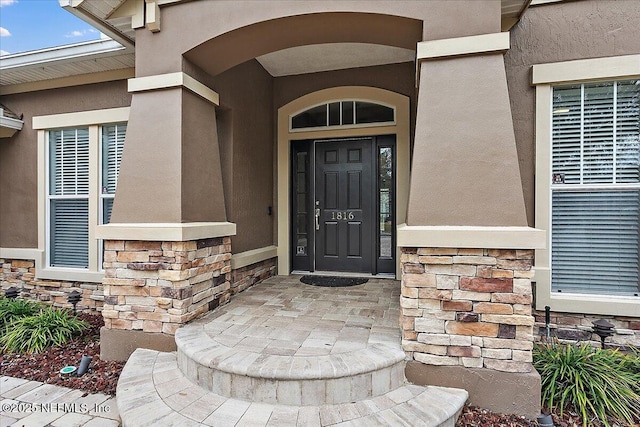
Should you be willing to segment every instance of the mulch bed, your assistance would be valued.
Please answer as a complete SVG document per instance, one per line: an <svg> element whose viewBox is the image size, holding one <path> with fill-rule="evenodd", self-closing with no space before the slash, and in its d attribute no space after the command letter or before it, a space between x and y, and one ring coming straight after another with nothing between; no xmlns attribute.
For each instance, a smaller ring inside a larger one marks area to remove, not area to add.
<svg viewBox="0 0 640 427"><path fill-rule="evenodd" d="M538 423L520 416L514 415L494 413L478 407L470 406L465 406L462 413L456 422L456 427L537 427ZM555 427L583 427L582 418L577 414L570 411L566 411L561 415L558 413L552 413L553 422ZM605 425L598 420L588 420L585 425L592 427L602 427ZM629 427L627 423L619 423L611 419L609 425L612 427ZM640 424L633 424L631 427L638 427Z"/></svg>
<svg viewBox="0 0 640 427"><path fill-rule="evenodd" d="M52 347L37 354L0 354L0 370L2 375L20 378L82 390L91 393L101 393L115 396L117 382L125 362L103 361L100 358L99 330L104 324L102 316L85 313L79 313L77 317L89 323L91 327L80 336L70 341L62 347ZM88 372L80 377L74 375L64 376L58 372L65 366L78 366L83 355L93 356Z"/></svg>

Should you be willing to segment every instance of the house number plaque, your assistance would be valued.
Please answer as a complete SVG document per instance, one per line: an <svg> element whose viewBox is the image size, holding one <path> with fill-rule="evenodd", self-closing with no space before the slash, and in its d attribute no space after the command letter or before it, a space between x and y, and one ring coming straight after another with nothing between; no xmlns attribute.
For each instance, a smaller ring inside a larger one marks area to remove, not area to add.
<svg viewBox="0 0 640 427"><path fill-rule="evenodd" d="M325 221L362 221L362 210L324 210L324 217Z"/></svg>

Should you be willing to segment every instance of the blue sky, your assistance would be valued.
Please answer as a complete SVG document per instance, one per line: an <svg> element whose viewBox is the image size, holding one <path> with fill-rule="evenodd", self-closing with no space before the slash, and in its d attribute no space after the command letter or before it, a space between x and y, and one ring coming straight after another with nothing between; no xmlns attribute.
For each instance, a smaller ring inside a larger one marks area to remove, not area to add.
<svg viewBox="0 0 640 427"><path fill-rule="evenodd" d="M59 6L58 0L0 0L0 54L16 53L81 42L100 38L100 33L88 24L76 17Z"/></svg>

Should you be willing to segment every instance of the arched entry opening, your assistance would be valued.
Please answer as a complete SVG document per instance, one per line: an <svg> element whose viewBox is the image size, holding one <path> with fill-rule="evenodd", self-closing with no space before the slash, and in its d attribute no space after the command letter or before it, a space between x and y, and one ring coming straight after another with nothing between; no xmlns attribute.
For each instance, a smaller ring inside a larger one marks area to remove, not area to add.
<svg viewBox="0 0 640 427"><path fill-rule="evenodd" d="M288 103L278 110L277 175L278 209L278 274L288 274L293 270L399 274L399 256L394 241L395 225L405 221L408 196L409 176L410 118L409 97L379 88L357 86L345 86L325 89L308 94Z"/></svg>

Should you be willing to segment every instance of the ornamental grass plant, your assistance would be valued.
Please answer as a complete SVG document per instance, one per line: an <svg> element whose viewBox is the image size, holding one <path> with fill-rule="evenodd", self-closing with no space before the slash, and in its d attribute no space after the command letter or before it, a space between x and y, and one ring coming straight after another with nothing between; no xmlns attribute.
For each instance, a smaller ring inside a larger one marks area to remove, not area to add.
<svg viewBox="0 0 640 427"><path fill-rule="evenodd" d="M636 351L625 353L617 349L606 349L594 348L587 344L569 345L553 343L537 345L534 349L533 358L535 367L541 375L542 387L542 404L546 409L559 411L561 415L566 410L572 410L580 414L585 426L593 419L597 418L607 427L613 422L624 422L632 426L640 413L640 352Z"/></svg>
<svg viewBox="0 0 640 427"><path fill-rule="evenodd" d="M61 346L71 339L74 335L78 335L85 329L89 327L88 323L78 319L65 310L58 310L47 307L32 315L18 318L7 324L0 338L0 346L3 352L28 353L37 353L51 346Z"/></svg>
<svg viewBox="0 0 640 427"><path fill-rule="evenodd" d="M4 333L6 326L15 320L25 317L34 315L44 308L42 304L32 301L20 299L11 299L3 297L0 297L0 336Z"/></svg>

